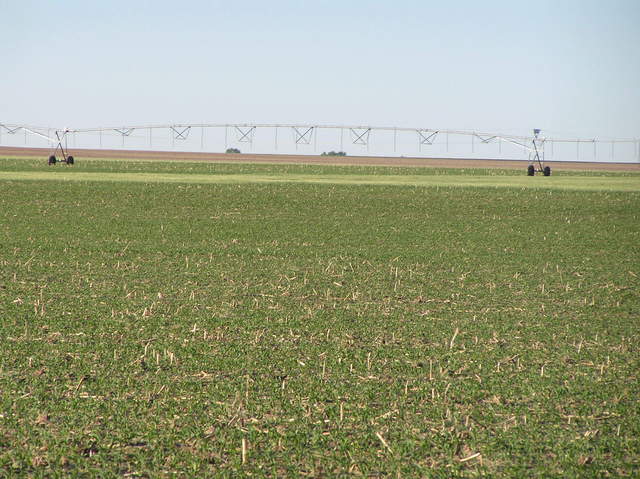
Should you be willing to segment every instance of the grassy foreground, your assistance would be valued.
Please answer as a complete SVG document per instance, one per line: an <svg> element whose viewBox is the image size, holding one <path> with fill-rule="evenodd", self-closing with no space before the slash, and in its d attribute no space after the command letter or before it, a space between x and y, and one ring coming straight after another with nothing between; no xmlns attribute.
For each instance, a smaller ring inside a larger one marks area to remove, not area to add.
<svg viewBox="0 0 640 479"><path fill-rule="evenodd" d="M204 166L185 163L113 163L52 170L33 162L0 161L0 460L0 476L192 477L249 475L330 477L344 475L411 477L633 476L640 473L639 339L640 244L638 175L583 175L583 182L622 177L631 182L631 192L611 183L588 192L573 187L549 188L543 183L497 188L460 187L481 174L498 181L514 172L484 173L386 169L232 165ZM407 184L368 184L387 175L417 177ZM233 182L195 180L204 174L237 175ZM302 175L306 181L259 183L258 178L285 179ZM446 177L447 185L423 186L436 177ZM313 184L313 174L334 178L325 184ZM128 181L133 173L149 177L138 182ZM163 174L178 178L171 182L157 181ZM55 174L77 177L38 179Z"/></svg>

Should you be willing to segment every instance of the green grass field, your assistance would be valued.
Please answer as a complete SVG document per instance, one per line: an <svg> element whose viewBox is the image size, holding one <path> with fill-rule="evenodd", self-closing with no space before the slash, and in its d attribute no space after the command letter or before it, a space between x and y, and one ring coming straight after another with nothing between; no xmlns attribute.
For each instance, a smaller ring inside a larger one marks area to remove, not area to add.
<svg viewBox="0 0 640 479"><path fill-rule="evenodd" d="M47 167L42 160L0 160L0 400L0 477L198 477L251 475L257 477L476 477L617 477L640 475L640 174L562 173L529 179L519 171L420 169L164 162L80 161L73 167Z"/></svg>

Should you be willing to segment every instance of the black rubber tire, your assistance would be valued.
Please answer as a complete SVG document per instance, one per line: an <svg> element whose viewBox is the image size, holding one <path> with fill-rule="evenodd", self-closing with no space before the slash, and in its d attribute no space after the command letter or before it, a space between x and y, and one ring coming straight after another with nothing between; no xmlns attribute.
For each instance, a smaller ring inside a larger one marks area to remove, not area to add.
<svg viewBox="0 0 640 479"><path fill-rule="evenodd" d="M55 165L57 160L56 161L56 157L53 155L51 155L48 160L48 164L51 165Z"/></svg>
<svg viewBox="0 0 640 479"><path fill-rule="evenodd" d="M534 176L535 174L535 169L533 165L529 165L527 169L527 176Z"/></svg>
<svg viewBox="0 0 640 479"><path fill-rule="evenodd" d="M543 170L543 175L546 176L550 176L551 174L551 170L549 166L545 166Z"/></svg>
<svg viewBox="0 0 640 479"><path fill-rule="evenodd" d="M72 156L68 156L67 159L67 164L73 165L74 163L74 157Z"/></svg>

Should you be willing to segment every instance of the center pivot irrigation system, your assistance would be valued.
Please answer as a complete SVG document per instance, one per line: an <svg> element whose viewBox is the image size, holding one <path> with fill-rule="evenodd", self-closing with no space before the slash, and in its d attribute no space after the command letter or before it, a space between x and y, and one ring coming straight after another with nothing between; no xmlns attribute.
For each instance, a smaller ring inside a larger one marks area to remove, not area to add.
<svg viewBox="0 0 640 479"><path fill-rule="evenodd" d="M50 139L55 145L55 147L49 156L48 161L48 165L55 165L57 161L56 154L59 149L63 157L61 161L69 165L74 165L74 157L67 154L67 134L70 130L63 130L62 132L55 130L56 140ZM62 144L64 139L64 145Z"/></svg>
<svg viewBox="0 0 640 479"><path fill-rule="evenodd" d="M532 142L533 147L529 154L529 164L527 168L527 176L534 176L536 172L542 172L544 176L551 176L551 171L550 167L544 165L544 140L539 140L540 129L533 129L534 135Z"/></svg>
<svg viewBox="0 0 640 479"><path fill-rule="evenodd" d="M67 164L68 165L73 165L75 161L73 156L68 155L67 136L72 130L66 129L54 131L55 138L38 131L37 129L43 130L40 128L2 124L0 123L0 131L4 128L9 134L14 134L21 130L25 131L25 136L28 133L44 139L50 143L52 147L48 159L48 165L54 165L59 161ZM59 150L63 158L60 160L55 156ZM49 131L52 129L46 129Z"/></svg>
<svg viewBox="0 0 640 479"><path fill-rule="evenodd" d="M413 138L420 157L424 148L432 153L431 157L454 158L469 154L455 150L458 145L470 145L472 157L490 159L491 155L482 145L494 144L489 150L495 150L493 158L528 160L527 175L534 176L537 172L550 177L552 169L544 162L560 159L571 162L571 148L575 148L575 161L584 161L585 151L584 145L591 145L586 151L592 161L597 161L604 153L607 161L614 161L620 156L624 156L628 162L633 150L633 162L640 162L640 139L609 139L605 140L543 137L540 129L534 129L532 136L519 136L507 134L481 133L474 131L420 128L301 124L261 124L253 123L231 124L177 124L61 129L10 124L0 122L0 144L2 144L2 133L12 135L23 130L26 144L28 134L47 141L51 148L48 160L49 166L57 163L74 164L74 157L69 154L68 142L75 147L77 138L88 138L93 142L89 148L103 148L103 139L118 137L124 150L126 141L130 149L157 149L162 142L162 148L175 149L179 142L186 148L194 148L194 131L200 132L200 149L205 152L205 135L213 133L221 144L224 137L224 152L230 144L245 144L253 151L257 137L260 150L272 153L285 143L287 148L316 151L318 137L332 148L339 146L341 152L346 147L357 150L366 149L367 155L373 138L378 156L380 148L386 148L385 156L400 156L406 149L406 138ZM291 134L291 139L279 137L278 132L288 130ZM270 131L273 135L271 146L265 147ZM220 150L220 145L212 151Z"/></svg>

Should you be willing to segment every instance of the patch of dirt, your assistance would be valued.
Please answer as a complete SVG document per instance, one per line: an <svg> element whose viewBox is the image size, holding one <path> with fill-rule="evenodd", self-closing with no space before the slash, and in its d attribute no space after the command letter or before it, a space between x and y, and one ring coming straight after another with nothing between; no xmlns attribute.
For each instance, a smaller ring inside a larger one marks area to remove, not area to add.
<svg viewBox="0 0 640 479"><path fill-rule="evenodd" d="M387 166L447 168L492 168L525 169L528 163L526 160L464 159L403 157L368 157L362 156L330 157L315 155L235 154L201 152L150 151L136 150L87 149L74 149L69 151L76 159L89 158L137 159L200 161L216 162L308 164ZM564 161L546 161L552 169L566 170L640 171L640 163L607 163ZM49 157L49 148L0 147L0 157L42 157L44 162Z"/></svg>

